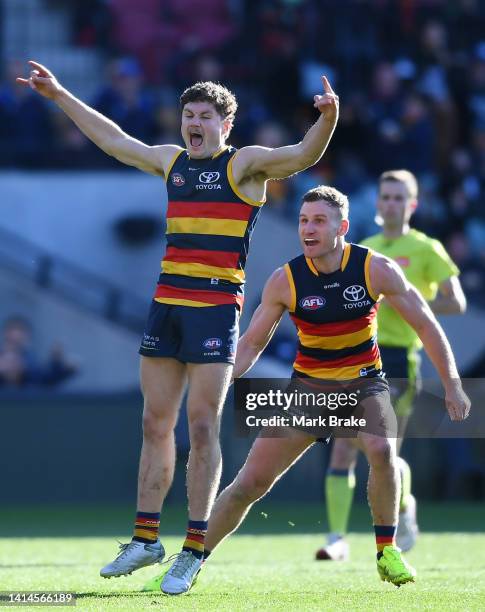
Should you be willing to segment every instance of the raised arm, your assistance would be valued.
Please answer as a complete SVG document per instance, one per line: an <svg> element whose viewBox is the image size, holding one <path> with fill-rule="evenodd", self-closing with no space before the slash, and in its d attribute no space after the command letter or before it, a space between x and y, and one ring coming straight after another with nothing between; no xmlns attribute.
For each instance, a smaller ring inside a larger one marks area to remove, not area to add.
<svg viewBox="0 0 485 612"><path fill-rule="evenodd" d="M151 174L163 176L175 154L181 147L174 145L149 146L123 132L119 126L78 99L60 84L52 73L45 66L33 61L28 61L32 69L28 79L19 77L16 82L24 86L30 86L34 91L56 103L72 120L86 136L107 154L128 165L133 166Z"/></svg>
<svg viewBox="0 0 485 612"><path fill-rule="evenodd" d="M337 123L339 102L327 78L322 76L324 94L314 96L314 105L321 113L319 118L298 144L272 149L259 146L251 146L241 149L234 161L233 170L236 182L241 183L252 178L261 181L272 179L284 178L310 167L319 161L327 147Z"/></svg>
<svg viewBox="0 0 485 612"><path fill-rule="evenodd" d="M452 276L440 283L438 293L435 299L429 303L430 308L432 309L433 313L438 315L445 314L462 314L466 311L467 303L459 278L456 276Z"/></svg>
<svg viewBox="0 0 485 612"><path fill-rule="evenodd" d="M238 378L248 371L256 362L273 335L289 302L290 294L286 273L283 268L278 268L268 280L264 288L261 303L255 311L244 335L239 339L233 377Z"/></svg>
<svg viewBox="0 0 485 612"><path fill-rule="evenodd" d="M398 265L386 257L374 254L371 260L370 275L371 284L375 293L384 295L388 302L403 318L410 325L414 328L422 341L425 349L440 377L445 389L446 394L445 401L449 415L452 420L462 420L467 417L470 409L470 401L462 389L461 382L451 347L443 330L430 308L416 288L407 281Z"/></svg>

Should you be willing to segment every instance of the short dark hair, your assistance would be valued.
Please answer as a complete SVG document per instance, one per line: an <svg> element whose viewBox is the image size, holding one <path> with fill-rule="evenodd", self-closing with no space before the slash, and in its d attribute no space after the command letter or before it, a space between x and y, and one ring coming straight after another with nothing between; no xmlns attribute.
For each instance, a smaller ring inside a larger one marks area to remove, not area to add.
<svg viewBox="0 0 485 612"><path fill-rule="evenodd" d="M349 204L348 197L333 187L322 185L320 185L308 191L303 195L302 204L306 202L313 202L322 200L332 207L338 209L341 219L348 219L349 213Z"/></svg>
<svg viewBox="0 0 485 612"><path fill-rule="evenodd" d="M417 199L418 195L418 185L417 180L414 174L407 170L403 169L397 170L392 170L384 172L380 175L379 180L379 189L383 183L388 181L395 182L399 182L403 183L406 187L410 198Z"/></svg>
<svg viewBox="0 0 485 612"><path fill-rule="evenodd" d="M234 120L238 105L234 94L223 85L209 81L199 82L184 90L180 98L181 110L187 103L194 102L207 102L212 104L220 116L224 119Z"/></svg>

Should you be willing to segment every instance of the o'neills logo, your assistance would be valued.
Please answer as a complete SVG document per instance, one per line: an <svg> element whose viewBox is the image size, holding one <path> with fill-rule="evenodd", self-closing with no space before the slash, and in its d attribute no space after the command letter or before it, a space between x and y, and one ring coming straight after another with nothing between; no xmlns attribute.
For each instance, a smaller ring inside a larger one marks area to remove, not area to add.
<svg viewBox="0 0 485 612"><path fill-rule="evenodd" d="M302 298L299 303L301 308L307 310L315 310L321 308L325 305L326 301L323 297L319 296L307 296Z"/></svg>

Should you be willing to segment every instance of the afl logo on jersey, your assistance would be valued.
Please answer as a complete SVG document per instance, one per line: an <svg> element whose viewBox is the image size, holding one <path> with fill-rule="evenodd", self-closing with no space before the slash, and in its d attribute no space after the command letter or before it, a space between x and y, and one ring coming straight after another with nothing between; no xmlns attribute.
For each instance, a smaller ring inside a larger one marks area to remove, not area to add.
<svg viewBox="0 0 485 612"><path fill-rule="evenodd" d="M316 310L321 308L325 305L326 301L323 297L319 296L306 296L300 300L299 304L302 309L307 310Z"/></svg>
<svg viewBox="0 0 485 612"><path fill-rule="evenodd" d="M216 349L222 347L222 340L219 338L208 338L210 339L206 339L203 343L203 347L207 349Z"/></svg>
<svg viewBox="0 0 485 612"><path fill-rule="evenodd" d="M172 183L174 186L179 187L183 186L185 183L185 179L183 175L179 173L173 173L171 177Z"/></svg>
<svg viewBox="0 0 485 612"><path fill-rule="evenodd" d="M343 292L343 297L348 301L355 302L362 301L366 294L365 288L360 285L353 285L346 288Z"/></svg>

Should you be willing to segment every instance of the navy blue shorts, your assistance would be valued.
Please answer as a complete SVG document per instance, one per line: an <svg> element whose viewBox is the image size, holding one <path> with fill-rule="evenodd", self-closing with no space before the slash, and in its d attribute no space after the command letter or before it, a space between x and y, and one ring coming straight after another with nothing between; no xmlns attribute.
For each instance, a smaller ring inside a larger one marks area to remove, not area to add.
<svg viewBox="0 0 485 612"><path fill-rule="evenodd" d="M198 307L164 304L153 300L139 351L141 355L149 357L170 357L185 363L227 363L234 364L239 332L239 307L235 304L228 304L204 307Z"/></svg>

